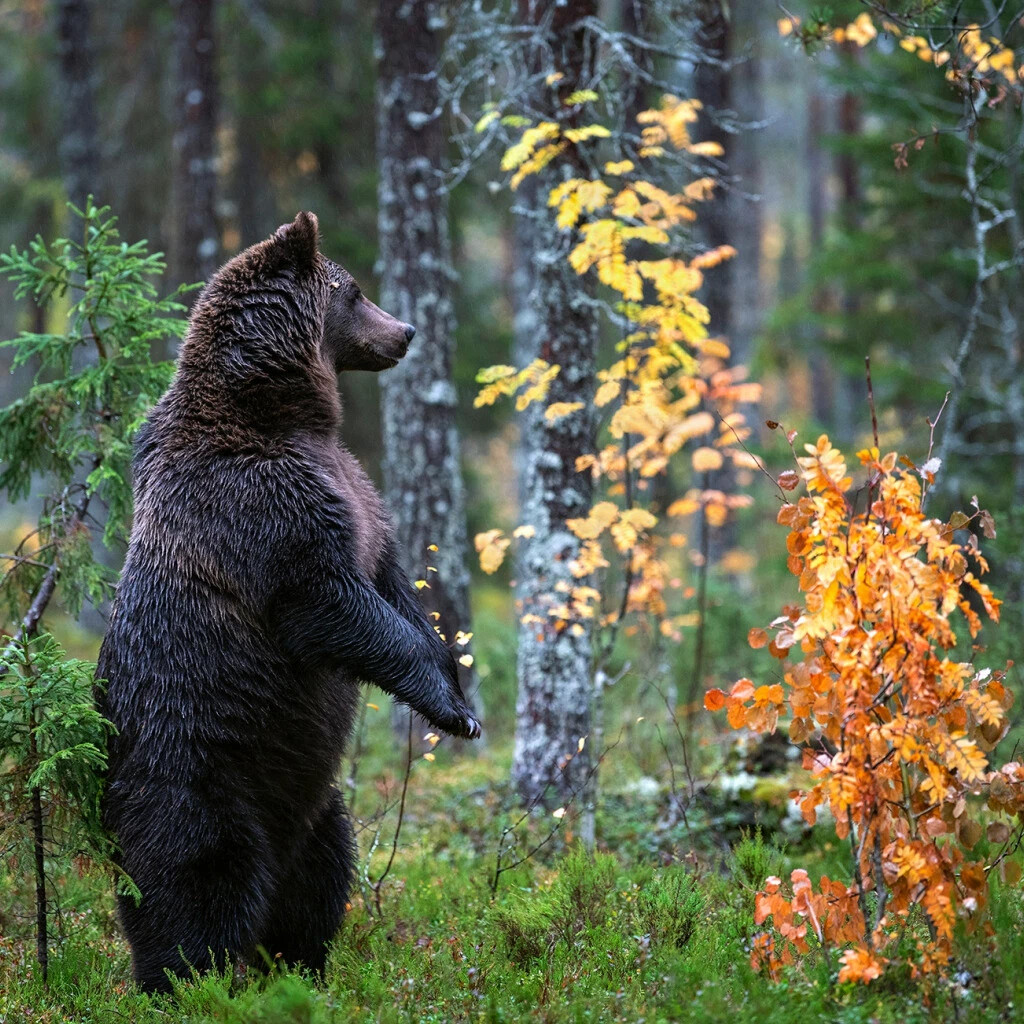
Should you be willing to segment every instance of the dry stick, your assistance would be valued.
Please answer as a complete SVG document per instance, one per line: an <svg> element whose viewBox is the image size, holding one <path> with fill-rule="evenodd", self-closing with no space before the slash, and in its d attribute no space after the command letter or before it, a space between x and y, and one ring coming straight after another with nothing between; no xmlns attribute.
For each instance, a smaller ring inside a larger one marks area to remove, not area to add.
<svg viewBox="0 0 1024 1024"><path fill-rule="evenodd" d="M986 241L992 222L983 223L981 219L977 170L977 110L969 89L965 94L966 152L965 168L966 184L965 195L969 203L974 246L975 278L967 321L951 370L954 384L948 426L941 439L938 454L940 461L945 464L949 450L955 439L954 434L957 429L957 418L964 385L963 372L973 347L984 299L984 284L990 274L987 264Z"/></svg>
<svg viewBox="0 0 1024 1024"><path fill-rule="evenodd" d="M490 883L492 898L496 896L501 874L518 866L529 860L555 837L561 829L566 817L565 813L558 818L547 834L523 855L507 865L502 863L505 852L509 849L504 846L505 838L510 834L515 835L515 830L528 818L535 807L540 803L551 784L550 781L538 796L533 799L516 822L504 828L501 835L496 856L495 872ZM563 808L566 812L580 794L585 792L591 777L597 772L598 768L608 754L618 746L624 736L624 729L620 729L619 734L614 743L601 752L585 777L579 790L574 790Z"/></svg>
<svg viewBox="0 0 1024 1024"><path fill-rule="evenodd" d="M54 559L42 581L22 621L17 634L8 643L0 656L0 662L6 661L16 647L27 643L34 635L45 611L56 590L60 568L58 553L55 553ZM85 519L91 497L90 493L83 489L83 494L76 506L65 534L73 532ZM0 664L0 679L7 671L5 664ZM100 463L96 460L94 468Z"/></svg>
<svg viewBox="0 0 1024 1024"><path fill-rule="evenodd" d="M755 463L760 472L769 479L773 486L778 492L784 503L789 501L785 493L779 485L778 481L768 470L761 459L760 459L749 450L732 424L727 422L716 409L714 412L722 425L726 426L731 430L735 437L737 442L742 449Z"/></svg>
<svg viewBox="0 0 1024 1024"><path fill-rule="evenodd" d="M693 717L690 713L691 707L696 701L700 686L703 672L707 599L708 566L710 553L710 526L707 521L706 510L701 506L700 513L702 519L700 535L700 563L698 567L698 584L697 607L699 619L692 674L687 696L687 713L688 733L692 734L693 724ZM702 475L703 488L705 492L709 489L710 475L706 470Z"/></svg>
<svg viewBox="0 0 1024 1024"><path fill-rule="evenodd" d="M931 461L934 444L934 438L935 430L950 398L950 393L948 390L945 394L943 401L938 413L933 420L929 419L927 420L929 427L929 444L926 459L926 463ZM928 480L924 479L922 486L922 490L920 506L921 512L924 513L925 503L930 491Z"/></svg>
<svg viewBox="0 0 1024 1024"><path fill-rule="evenodd" d="M876 408L873 391L870 361L870 355L865 356L865 362L867 389L872 426L874 445L877 449L879 446L879 435L876 412Z"/></svg>
<svg viewBox="0 0 1024 1024"><path fill-rule="evenodd" d="M406 798L411 774L412 754L412 734L413 724L412 715L410 715L408 724L407 745L407 756L399 807L399 814L394 833L392 845L388 861L380 876L372 886L377 911L382 917L381 894L381 888L383 883L390 871L396 856L398 844L403 823Z"/></svg>
<svg viewBox="0 0 1024 1024"><path fill-rule="evenodd" d="M598 749L603 742L604 735L603 712L603 694L605 686L606 667L614 650L619 630L628 610L630 594L634 577L633 554L630 550L626 555L622 586L622 594L616 617L609 626L595 666L592 726L592 739L593 749ZM599 779L597 762L588 777L590 784L586 793L583 814L582 834L585 847L592 854L595 846L596 818ZM629 432L624 432L622 440L624 494L626 510L633 509L635 502L632 472L629 455L631 436ZM626 370L622 399L624 405L632 385L632 371L629 359L632 350L627 347Z"/></svg>
<svg viewBox="0 0 1024 1024"><path fill-rule="evenodd" d="M32 812L33 838L36 884L36 933L37 955L42 971L43 986L47 986L48 976L47 897L45 871L44 827L41 794L39 785L32 788ZM33 708L32 715L32 729L30 733L30 753L34 764L38 757L38 749L35 731L37 725Z"/></svg>

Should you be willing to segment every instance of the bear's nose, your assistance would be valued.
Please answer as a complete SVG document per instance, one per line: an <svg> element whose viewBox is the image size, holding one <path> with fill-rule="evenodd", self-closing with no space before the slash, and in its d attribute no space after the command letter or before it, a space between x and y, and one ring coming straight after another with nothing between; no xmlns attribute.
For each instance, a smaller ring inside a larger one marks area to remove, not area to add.
<svg viewBox="0 0 1024 1024"><path fill-rule="evenodd" d="M416 333L416 328L410 324L406 324L405 327L404 332L407 342L411 342L414 337Z"/></svg>

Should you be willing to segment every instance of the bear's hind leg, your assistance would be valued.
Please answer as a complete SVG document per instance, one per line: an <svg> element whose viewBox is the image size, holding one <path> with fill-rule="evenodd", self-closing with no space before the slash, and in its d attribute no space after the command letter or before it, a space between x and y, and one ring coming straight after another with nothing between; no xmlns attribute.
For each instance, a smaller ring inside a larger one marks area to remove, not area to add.
<svg viewBox="0 0 1024 1024"><path fill-rule="evenodd" d="M177 792L178 800L162 799L162 817L137 815L132 824L121 830L122 866L143 894L139 904L130 896L119 897L121 923L132 949L133 975L142 990L168 992L172 986L165 971L187 978L192 970L223 969L227 956L234 962L251 956L268 915L274 884L264 837L244 808L229 816L221 809L212 814L186 793Z"/></svg>
<svg viewBox="0 0 1024 1024"><path fill-rule="evenodd" d="M337 931L345 911L355 863L355 844L351 824L339 792L332 790L330 800L295 854L275 893L270 917L259 944L273 961L279 957L292 967L300 963L313 972L322 975L326 961L328 944Z"/></svg>

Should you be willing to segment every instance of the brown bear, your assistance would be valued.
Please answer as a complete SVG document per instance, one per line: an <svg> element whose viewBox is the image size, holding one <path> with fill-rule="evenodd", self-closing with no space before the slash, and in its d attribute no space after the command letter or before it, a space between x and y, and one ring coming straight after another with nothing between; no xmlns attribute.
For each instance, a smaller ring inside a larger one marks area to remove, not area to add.
<svg viewBox="0 0 1024 1024"><path fill-rule="evenodd" d="M386 370L404 356L415 331L369 302L348 272L319 253L316 216L303 212L269 238L233 258L210 281L195 304L173 382L138 435L134 462L135 516L130 545L98 665L101 709L117 729L110 743L103 818L118 842L120 865L140 889L142 899L120 898L121 919L131 946L135 979L147 990L168 990L172 975L265 954L320 971L346 903L356 853L350 823L334 780L360 699L360 682L374 683L451 735L475 738L481 729L459 687L454 656L430 623L402 571L383 504L362 468L339 442L338 370Z"/></svg>

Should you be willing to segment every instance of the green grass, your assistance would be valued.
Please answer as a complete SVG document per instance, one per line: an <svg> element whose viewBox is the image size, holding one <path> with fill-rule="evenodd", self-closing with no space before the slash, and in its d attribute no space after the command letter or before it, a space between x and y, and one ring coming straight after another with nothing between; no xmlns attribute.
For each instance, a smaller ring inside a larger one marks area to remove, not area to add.
<svg viewBox="0 0 1024 1024"><path fill-rule="evenodd" d="M90 1024L178 1022L233 1024L321 1024L354 1021L409 1022L637 1022L769 1020L780 1024L822 1022L1000 1021L1017 1019L1012 1005L1024 1006L1024 910L1019 889L993 893L994 938L963 937L956 965L958 982L914 981L898 971L868 986L837 986L821 956L813 954L777 984L749 968L754 892L762 877L802 864L814 872L843 870L843 849L822 831L789 850L756 835L743 839L727 821L692 808L689 831L668 821L663 797L608 796L599 826L600 850L590 859L572 838L576 822L567 814L561 831L531 860L501 875L496 895L491 890L500 830L517 815L501 780L507 766L500 757L461 762L439 753L438 762L415 769L398 859L383 888L382 913L377 914L365 888L353 892L351 912L333 946L326 981L320 985L297 973L235 970L182 982L173 996L153 998L139 994L131 984L129 951L118 933L108 881L96 872L62 874L56 891L64 914L63 938L53 944L49 988L44 990L35 963L27 887L9 877L3 879L0 954L0 1021ZM554 819L531 820L529 840L544 838ZM390 843L393 815L384 826L382 846ZM383 857L372 859L371 876L381 871ZM360 835L365 851L374 829Z"/></svg>

